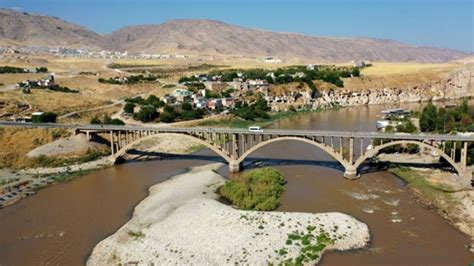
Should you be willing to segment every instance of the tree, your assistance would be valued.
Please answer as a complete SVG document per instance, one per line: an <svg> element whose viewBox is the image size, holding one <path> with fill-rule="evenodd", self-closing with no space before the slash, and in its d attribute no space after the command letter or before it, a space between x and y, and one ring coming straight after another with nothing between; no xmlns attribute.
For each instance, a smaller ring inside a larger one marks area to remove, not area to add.
<svg viewBox="0 0 474 266"><path fill-rule="evenodd" d="M340 88L344 87L343 81L341 79L337 79L334 83L337 87L342 87Z"/></svg>
<svg viewBox="0 0 474 266"><path fill-rule="evenodd" d="M149 95L147 99L144 101L143 105L151 105L157 108L160 104L160 99L154 95Z"/></svg>
<svg viewBox="0 0 474 266"><path fill-rule="evenodd" d="M102 121L96 116L95 116L90 120L90 124L102 124Z"/></svg>
<svg viewBox="0 0 474 266"><path fill-rule="evenodd" d="M415 133L417 130L416 126L410 121L412 120L409 120L396 127L396 128L398 132L411 133Z"/></svg>
<svg viewBox="0 0 474 266"><path fill-rule="evenodd" d="M466 113L463 113L461 114L460 125L464 128L468 127L474 124L473 123L471 116Z"/></svg>
<svg viewBox="0 0 474 266"><path fill-rule="evenodd" d="M103 124L112 125L125 125L125 123L120 119L116 118L112 119L110 116L106 115L104 115L103 120Z"/></svg>
<svg viewBox="0 0 474 266"><path fill-rule="evenodd" d="M174 122L174 121L176 117L176 115L173 111L173 113L165 111L161 113L160 117L160 121L166 123L170 123Z"/></svg>
<svg viewBox="0 0 474 266"><path fill-rule="evenodd" d="M133 114L133 119L138 120L145 123L150 122L156 119L159 115L159 114L154 106L144 106L140 108L140 111Z"/></svg>
<svg viewBox="0 0 474 266"><path fill-rule="evenodd" d="M36 70L37 73L46 73L48 72L48 68L44 67L37 67Z"/></svg>
<svg viewBox="0 0 474 266"><path fill-rule="evenodd" d="M359 68L354 68L351 73L353 77L358 77L360 76L360 72Z"/></svg>
<svg viewBox="0 0 474 266"><path fill-rule="evenodd" d="M182 110L188 111L192 110L192 105L188 102L184 102L182 105Z"/></svg>
<svg viewBox="0 0 474 266"><path fill-rule="evenodd" d="M135 104L131 102L127 102L125 105L123 110L125 113L132 114L134 113Z"/></svg>
<svg viewBox="0 0 474 266"><path fill-rule="evenodd" d="M431 103L429 103L423 110L421 115L420 118L420 127L422 132L428 132L435 131L437 127L437 110L435 106Z"/></svg>

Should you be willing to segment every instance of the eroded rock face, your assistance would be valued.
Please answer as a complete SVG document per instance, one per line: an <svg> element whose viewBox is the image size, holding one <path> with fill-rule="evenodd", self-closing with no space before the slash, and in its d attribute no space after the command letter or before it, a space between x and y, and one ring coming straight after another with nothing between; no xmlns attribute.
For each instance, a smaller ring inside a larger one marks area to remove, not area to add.
<svg viewBox="0 0 474 266"><path fill-rule="evenodd" d="M272 104L272 109L277 111L280 110L285 110L285 106L291 104L308 109L329 108L336 106L354 106L372 104L382 104L405 103L432 101L455 99L466 97L474 97L474 86L472 82L474 74L473 69L474 65L471 64L463 68L450 73L446 78L428 83L417 84L409 86L386 88L374 88L355 91L356 90L344 89L329 91L321 91L320 97L313 99L306 99L301 102L287 102L283 104Z"/></svg>

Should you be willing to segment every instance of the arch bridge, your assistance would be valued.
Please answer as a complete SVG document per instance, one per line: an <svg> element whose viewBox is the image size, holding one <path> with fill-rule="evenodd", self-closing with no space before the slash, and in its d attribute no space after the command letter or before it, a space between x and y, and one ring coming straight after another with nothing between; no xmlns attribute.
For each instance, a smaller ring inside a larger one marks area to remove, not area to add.
<svg viewBox="0 0 474 266"><path fill-rule="evenodd" d="M188 128L142 126L128 125L124 126L108 125L87 125L35 123L0 122L0 126L55 128L63 128L74 129L76 133L84 133L90 138L92 134L108 134L112 156L116 159L122 156L137 143L147 138L157 137L161 134L176 134L185 136L201 144L205 145L227 161L231 172L238 172L242 170L243 161L251 154L257 150L272 143L291 140L303 142L321 149L341 164L344 169L344 177L351 179L359 178L361 165L367 160L375 156L382 150L391 146L413 144L427 149L445 159L461 178L470 183L472 179L472 172L467 170L468 143L474 143L474 135L452 134L415 134L348 131L324 131L267 129L259 131L251 131L244 129L216 128L202 128L198 127ZM378 144L371 149L365 149L369 144L373 144L373 139L378 139ZM446 142L451 142L454 148L446 149ZM456 147L461 149L460 156L456 151Z"/></svg>

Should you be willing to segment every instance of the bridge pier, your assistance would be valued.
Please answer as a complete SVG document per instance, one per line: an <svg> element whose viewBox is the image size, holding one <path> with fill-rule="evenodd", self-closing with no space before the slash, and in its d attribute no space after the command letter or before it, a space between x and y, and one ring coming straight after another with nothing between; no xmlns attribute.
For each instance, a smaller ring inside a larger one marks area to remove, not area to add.
<svg viewBox="0 0 474 266"><path fill-rule="evenodd" d="M360 175L357 174L357 169L354 167L353 166L345 168L344 177L347 179L356 179L360 178Z"/></svg>
<svg viewBox="0 0 474 266"><path fill-rule="evenodd" d="M230 161L229 164L229 172L232 173L237 173L241 171L242 169L242 163L240 163L237 161Z"/></svg>

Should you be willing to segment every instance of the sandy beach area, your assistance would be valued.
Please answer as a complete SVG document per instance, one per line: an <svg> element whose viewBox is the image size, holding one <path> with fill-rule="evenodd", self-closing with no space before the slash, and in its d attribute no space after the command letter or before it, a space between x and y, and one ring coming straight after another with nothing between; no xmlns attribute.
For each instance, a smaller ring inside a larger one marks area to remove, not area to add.
<svg viewBox="0 0 474 266"><path fill-rule="evenodd" d="M150 187L150 195L136 206L132 219L116 232L97 244L87 262L88 265L124 264L128 263L151 264L194 264L229 265L237 263L241 264L260 265L283 262L289 259L295 259L302 254L304 247L313 247L318 250L304 264L314 264L321 258L322 252L328 249L343 250L362 248L368 244L370 237L367 225L346 214L340 213L317 213L260 212L239 210L218 201L218 196L215 192L226 180L215 172L223 164L212 164L193 168L189 172L174 177L167 181Z"/></svg>

